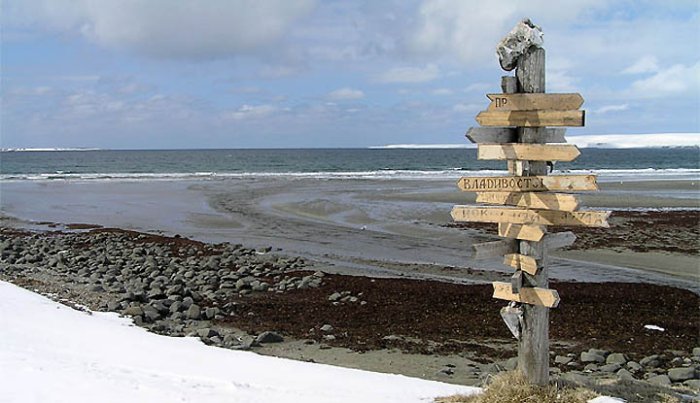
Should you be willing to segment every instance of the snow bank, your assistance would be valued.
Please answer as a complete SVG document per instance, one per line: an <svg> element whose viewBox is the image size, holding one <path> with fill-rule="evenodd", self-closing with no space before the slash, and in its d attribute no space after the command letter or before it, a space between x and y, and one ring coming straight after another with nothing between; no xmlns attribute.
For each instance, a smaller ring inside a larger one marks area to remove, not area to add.
<svg viewBox="0 0 700 403"><path fill-rule="evenodd" d="M476 393L479 389L410 378L262 356L249 352L232 351L207 346L194 338L175 338L156 335L132 325L130 320L110 313L86 313L77 311L5 282L0 283L0 401L5 402L237 402L405 402L432 401L433 397L461 393Z"/></svg>

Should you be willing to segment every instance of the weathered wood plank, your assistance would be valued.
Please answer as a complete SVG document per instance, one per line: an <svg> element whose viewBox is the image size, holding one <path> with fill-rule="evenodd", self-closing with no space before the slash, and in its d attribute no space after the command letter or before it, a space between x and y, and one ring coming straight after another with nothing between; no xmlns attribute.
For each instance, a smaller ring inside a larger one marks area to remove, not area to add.
<svg viewBox="0 0 700 403"><path fill-rule="evenodd" d="M554 175L552 176L501 176L479 177L462 177L458 180L457 184L460 190L474 192L531 192L554 191L594 191L598 189L595 175Z"/></svg>
<svg viewBox="0 0 700 403"><path fill-rule="evenodd" d="M583 97L577 93L519 93L515 94L486 94L491 101L488 110L493 111L521 111L544 110L561 110L566 111L579 109L582 105L584 101Z"/></svg>
<svg viewBox="0 0 700 403"><path fill-rule="evenodd" d="M470 127L465 136L473 143L489 143L493 144L518 143L518 134L516 128L506 127ZM566 143L565 134L567 129L563 128L543 128L543 143Z"/></svg>
<svg viewBox="0 0 700 403"><path fill-rule="evenodd" d="M513 293L511 283L501 282L494 282L493 285L494 289L493 298L501 299L511 301L551 308L557 307L560 300L557 290L534 287L522 287L517 294Z"/></svg>
<svg viewBox="0 0 700 403"><path fill-rule="evenodd" d="M546 249L550 249L549 250L562 248L570 246L574 243L577 238L575 234L569 230L565 232L551 233L546 235L544 238L544 242Z"/></svg>
<svg viewBox="0 0 700 403"><path fill-rule="evenodd" d="M557 126L574 127L581 127L585 125L585 111L581 110L557 111L547 111L539 110L537 111L482 111L476 117L476 121L482 126L508 126L531 127Z"/></svg>
<svg viewBox="0 0 700 403"><path fill-rule="evenodd" d="M528 192L477 192L476 202L501 205L507 205L531 208L564 211L575 211L578 207L579 203L576 196L570 194L552 193Z"/></svg>
<svg viewBox="0 0 700 403"><path fill-rule="evenodd" d="M479 160L517 160L540 161L572 161L580 155L580 152L576 146L571 144L523 144L514 143L510 144L479 144L477 156Z"/></svg>
<svg viewBox="0 0 700 403"><path fill-rule="evenodd" d="M532 257L516 253L506 254L504 257L504 264L512 267L517 270L521 270L527 273L532 275L536 275L538 271L538 267L537 260Z"/></svg>
<svg viewBox="0 0 700 403"><path fill-rule="evenodd" d="M514 239L505 239L496 241L481 243L472 245L473 254L473 258L478 260L485 259L489 259L502 256L509 253L514 253L518 251L518 242Z"/></svg>
<svg viewBox="0 0 700 403"><path fill-rule="evenodd" d="M504 222L517 224L540 225L582 226L589 227L609 227L607 220L611 212L609 211L581 211L571 212L548 210L530 210L514 208L489 207L467 206L454 206L451 212L452 218L457 222L475 222L498 223Z"/></svg>
<svg viewBox="0 0 700 403"><path fill-rule="evenodd" d="M544 237L546 230L545 226L535 225L526 225L507 223L498 223L498 234L502 237L518 239L520 240L539 241Z"/></svg>

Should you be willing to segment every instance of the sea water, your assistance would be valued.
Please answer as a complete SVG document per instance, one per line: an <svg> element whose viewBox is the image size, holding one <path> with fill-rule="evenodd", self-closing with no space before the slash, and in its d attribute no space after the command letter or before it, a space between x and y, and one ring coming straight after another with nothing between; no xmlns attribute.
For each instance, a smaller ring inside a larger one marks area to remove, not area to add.
<svg viewBox="0 0 700 403"><path fill-rule="evenodd" d="M484 161L476 159L476 149L210 149L206 150L97 150L75 151L6 151L0 153L0 181L106 180L170 180L200 178L209 179L236 177L277 176L330 178L391 179L450 179L465 175L489 175L504 174L505 161ZM581 155L574 162L558 162L555 167L556 173L597 173L602 181L611 180L700 179L700 148L582 149Z"/></svg>

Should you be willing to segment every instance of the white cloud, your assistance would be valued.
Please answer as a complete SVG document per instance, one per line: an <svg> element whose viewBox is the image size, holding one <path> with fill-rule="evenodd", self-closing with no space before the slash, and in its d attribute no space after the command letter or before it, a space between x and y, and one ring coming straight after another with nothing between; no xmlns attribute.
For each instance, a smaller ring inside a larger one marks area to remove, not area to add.
<svg viewBox="0 0 700 403"><path fill-rule="evenodd" d="M434 95L445 96L454 94L454 92L452 89L446 88L439 88L431 91L432 94Z"/></svg>
<svg viewBox="0 0 700 403"><path fill-rule="evenodd" d="M700 90L700 61L694 65L688 66L681 64L677 64L665 69L661 69L653 75L647 78L638 80L632 83L631 89L634 94L641 98L655 98Z"/></svg>
<svg viewBox="0 0 700 403"><path fill-rule="evenodd" d="M385 83L419 83L432 81L439 77L440 73L438 66L434 64L427 64L424 68L412 67L399 67L390 69L379 76L378 81Z"/></svg>
<svg viewBox="0 0 700 403"><path fill-rule="evenodd" d="M30 15L42 26L52 29L75 32L102 46L134 50L147 55L166 58L211 58L231 56L244 52L250 52L279 40L289 29L292 24L310 12L314 6L313 0L288 1L284 0L214 0L203 2L195 0L152 0L146 1L124 0L30 0L22 3L19 11L13 9L13 15L21 14Z"/></svg>
<svg viewBox="0 0 700 403"><path fill-rule="evenodd" d="M656 57L651 55L646 55L637 60L636 62L628 67L621 72L624 74L635 74L648 73L655 72L659 70L658 61Z"/></svg>
<svg viewBox="0 0 700 403"><path fill-rule="evenodd" d="M341 88L331 92L328 94L328 98L334 100L354 100L363 98L365 95L363 91L345 87L346 88Z"/></svg>
<svg viewBox="0 0 700 403"><path fill-rule="evenodd" d="M604 114L610 112L615 112L624 111L629 109L629 104L624 104L610 105L606 105L595 110L594 113L600 114Z"/></svg>
<svg viewBox="0 0 700 403"><path fill-rule="evenodd" d="M245 104L241 106L241 107L234 111L227 113L226 117L236 120L259 119L268 116L272 114L278 110L275 106L269 105L256 105L254 106Z"/></svg>
<svg viewBox="0 0 700 403"><path fill-rule="evenodd" d="M464 112L474 112L479 110L484 107L482 106L484 105L472 104L467 104L459 103L455 105L454 105L452 109L455 112L461 113Z"/></svg>
<svg viewBox="0 0 700 403"><path fill-rule="evenodd" d="M604 0L582 0L568 3L563 7L554 7L549 0L539 0L522 1L514 0L495 0L478 2L457 0L423 0L416 16L417 22L409 39L408 46L411 51L423 54L451 55L466 63L481 63L489 58L494 59L495 47L498 42L521 17L528 16L537 17L534 22L539 23L553 21L563 24L578 18L583 14L604 3Z"/></svg>

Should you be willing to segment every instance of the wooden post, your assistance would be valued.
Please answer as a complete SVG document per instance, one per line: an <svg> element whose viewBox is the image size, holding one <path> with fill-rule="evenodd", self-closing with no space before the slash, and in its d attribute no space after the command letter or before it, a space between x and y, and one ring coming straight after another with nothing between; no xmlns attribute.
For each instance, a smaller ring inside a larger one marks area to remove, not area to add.
<svg viewBox="0 0 700 403"><path fill-rule="evenodd" d="M548 385L549 377L549 308L537 305L523 304L523 325L519 342L518 359L518 368L532 385ZM516 73L519 92L526 93L545 93L545 50L537 47L531 47L519 58ZM535 275L523 272L523 285L530 287L548 288L547 252L543 242L520 241L520 254L528 256L537 257L540 267ZM545 143L544 128L518 128L518 143ZM543 161L528 161L523 163L519 173L524 176L547 175L548 171L547 163Z"/></svg>

